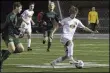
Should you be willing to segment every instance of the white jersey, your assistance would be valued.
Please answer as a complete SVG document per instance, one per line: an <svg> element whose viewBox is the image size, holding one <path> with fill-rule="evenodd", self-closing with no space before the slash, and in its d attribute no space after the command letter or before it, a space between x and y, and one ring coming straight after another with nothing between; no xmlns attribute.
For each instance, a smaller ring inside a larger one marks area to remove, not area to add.
<svg viewBox="0 0 110 73"><path fill-rule="evenodd" d="M32 17L34 13L34 11L29 11L28 9L24 11L21 15L29 24L32 19Z"/></svg>
<svg viewBox="0 0 110 73"><path fill-rule="evenodd" d="M72 40L77 27L81 28L85 28L85 27L81 22L80 20L76 19L77 18L72 19L69 17L66 18L61 21L61 25L63 26L63 35L62 33L61 38L65 38L69 40Z"/></svg>

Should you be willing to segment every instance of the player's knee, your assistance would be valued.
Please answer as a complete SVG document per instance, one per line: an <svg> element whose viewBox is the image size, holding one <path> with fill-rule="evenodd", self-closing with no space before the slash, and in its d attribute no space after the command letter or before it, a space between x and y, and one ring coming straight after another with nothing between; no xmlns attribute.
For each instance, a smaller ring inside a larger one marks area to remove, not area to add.
<svg viewBox="0 0 110 73"><path fill-rule="evenodd" d="M15 51L15 46L13 42L9 42L8 44L8 48L11 54L12 53Z"/></svg>
<svg viewBox="0 0 110 73"><path fill-rule="evenodd" d="M22 44L20 42L17 46L18 53L20 53L24 51L24 48Z"/></svg>
<svg viewBox="0 0 110 73"><path fill-rule="evenodd" d="M67 46L72 45L71 41L66 41L68 42L64 45Z"/></svg>
<svg viewBox="0 0 110 73"><path fill-rule="evenodd" d="M31 37L31 33L28 33L27 36L29 40Z"/></svg>
<svg viewBox="0 0 110 73"><path fill-rule="evenodd" d="M28 35L28 39L32 38L31 37L31 35Z"/></svg>

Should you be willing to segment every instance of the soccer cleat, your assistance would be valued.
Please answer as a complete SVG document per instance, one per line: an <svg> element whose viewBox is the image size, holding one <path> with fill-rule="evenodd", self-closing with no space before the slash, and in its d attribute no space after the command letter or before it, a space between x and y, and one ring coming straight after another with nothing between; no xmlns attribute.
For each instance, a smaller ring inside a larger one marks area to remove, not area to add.
<svg viewBox="0 0 110 73"><path fill-rule="evenodd" d="M11 53L7 50L1 50L1 54L0 58L1 56L0 63L0 72L2 72L2 70L3 62L8 58Z"/></svg>
<svg viewBox="0 0 110 73"><path fill-rule="evenodd" d="M55 67L55 63L51 62L50 65L53 67L51 68L55 68L54 65Z"/></svg>
<svg viewBox="0 0 110 73"><path fill-rule="evenodd" d="M29 46L27 50L28 51L32 51L32 50Z"/></svg>
<svg viewBox="0 0 110 73"><path fill-rule="evenodd" d="M43 40L43 44L45 44L45 42L47 41Z"/></svg>
<svg viewBox="0 0 110 73"><path fill-rule="evenodd" d="M2 50L2 57L1 61L3 61L7 59L11 53L7 50Z"/></svg>
<svg viewBox="0 0 110 73"><path fill-rule="evenodd" d="M47 52L50 52L49 48L48 50L47 48Z"/></svg>

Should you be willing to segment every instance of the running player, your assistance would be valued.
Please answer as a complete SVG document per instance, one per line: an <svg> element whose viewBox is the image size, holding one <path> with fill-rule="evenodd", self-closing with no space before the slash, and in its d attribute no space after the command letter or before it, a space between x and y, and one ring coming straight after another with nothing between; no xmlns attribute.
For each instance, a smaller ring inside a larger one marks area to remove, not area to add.
<svg viewBox="0 0 110 73"><path fill-rule="evenodd" d="M2 35L2 38L4 41L8 49L9 50L2 50L0 51L1 55L0 62L0 70L1 72L3 62L10 56L8 55L11 55L13 53L20 53L24 51L24 48L22 44L20 43L18 35L19 35L20 31L19 30L19 26L16 24L18 23L17 20L18 16L17 18L17 14L21 12L22 8L22 6L20 2L15 2L13 5L13 11L7 15L6 21L3 28L2 29L2 33L1 31Z"/></svg>
<svg viewBox="0 0 110 73"><path fill-rule="evenodd" d="M21 23L21 28L24 28L26 30L24 31L27 35L28 39L27 40L28 44L27 47L27 51L32 51L31 44L31 33L32 31L31 26L31 22L33 26L34 24L35 26L34 20L33 22L32 17L34 13L33 8L34 10L34 6L35 4L33 2L29 4L29 9L25 10L21 15L21 16L23 20L22 25Z"/></svg>
<svg viewBox="0 0 110 73"><path fill-rule="evenodd" d="M48 49L50 49L53 37L53 35L57 29L58 24L59 20L58 14L54 11L55 7L55 3L54 2L50 2L48 6L49 11L45 13L45 11L42 18L44 29L45 27L44 32L44 37L43 44L45 44L45 43L48 39L48 45L47 52L51 51Z"/></svg>

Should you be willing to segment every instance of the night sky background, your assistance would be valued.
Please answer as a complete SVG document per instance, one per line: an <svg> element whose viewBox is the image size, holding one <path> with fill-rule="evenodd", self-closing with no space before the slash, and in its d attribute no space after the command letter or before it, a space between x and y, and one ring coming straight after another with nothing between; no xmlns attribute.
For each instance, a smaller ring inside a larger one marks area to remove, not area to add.
<svg viewBox="0 0 110 73"><path fill-rule="evenodd" d="M26 9L28 9L29 5L30 2L34 2L35 4L34 12L36 12L34 14L36 17L38 12L44 10L42 11L46 11L48 8L48 1L34 1L30 0L32 1L18 1L22 3L21 4L23 5L23 8L21 13ZM1 11L1 17L0 15L1 19L1 23L5 22L7 14L8 14L12 11L13 5L13 3L16 1L0 1L1 9L0 13Z"/></svg>
<svg viewBox="0 0 110 73"><path fill-rule="evenodd" d="M77 1L70 0L72 1L68 0L70 1L66 0L68 1L63 2L65 1L62 2L60 1L61 2L62 12L64 16L67 16L68 15L68 11L64 11L67 10L70 5L72 4L78 7L80 11L78 15L79 18L79 16L82 17L87 17L88 10L92 7L90 6L95 6L97 8L100 15L100 17L108 17L106 18L110 17L108 15L109 9L108 11L109 7L109 1L107 0L95 0L97 1L93 0L95 1L90 0L92 1L84 0L86 1L78 0L79 1L75 0ZM24 6L23 7L21 14L25 9L28 9L29 5L30 2L34 2L35 4L34 13L35 11L34 16L37 16L38 12L43 11L41 10L46 11L48 10L48 0L44 0L42 1L38 0L34 1L30 0L31 1L27 1L15 0L20 2L22 2L20 3ZM1 23L5 22L7 14L11 12L12 10L13 3L16 1L0 1L0 2L1 7L0 5L1 9L0 13L1 11L1 17L0 15L1 19ZM62 4L64 3L68 5L66 5ZM53 1L55 0L50 0Z"/></svg>

